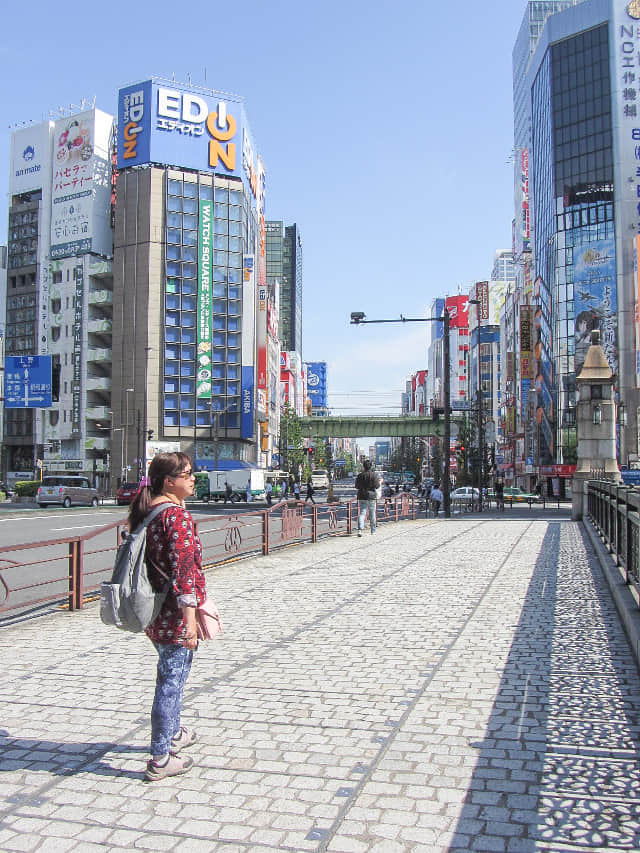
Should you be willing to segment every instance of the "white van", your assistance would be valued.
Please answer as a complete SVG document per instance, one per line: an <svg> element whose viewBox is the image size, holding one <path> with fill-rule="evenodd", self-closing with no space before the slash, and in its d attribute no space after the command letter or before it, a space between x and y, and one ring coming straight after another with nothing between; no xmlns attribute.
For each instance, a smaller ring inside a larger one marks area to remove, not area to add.
<svg viewBox="0 0 640 853"><path fill-rule="evenodd" d="M311 473L311 482L314 489L317 488L321 489L329 487L330 481L328 471L324 469L314 469Z"/></svg>

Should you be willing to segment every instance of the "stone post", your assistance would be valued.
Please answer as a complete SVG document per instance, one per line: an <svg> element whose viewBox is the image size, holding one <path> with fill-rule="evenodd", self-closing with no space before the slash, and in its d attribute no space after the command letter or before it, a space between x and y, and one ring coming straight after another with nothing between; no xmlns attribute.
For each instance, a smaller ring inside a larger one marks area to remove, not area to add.
<svg viewBox="0 0 640 853"><path fill-rule="evenodd" d="M572 519L581 520L587 511L588 480L593 479L607 480L618 483L621 479L617 464L615 443L616 411L613 396L613 376L600 342L600 333L596 329L592 334L592 343L588 350L582 371L576 379L578 398L576 414L577 434L577 466L572 482Z"/></svg>

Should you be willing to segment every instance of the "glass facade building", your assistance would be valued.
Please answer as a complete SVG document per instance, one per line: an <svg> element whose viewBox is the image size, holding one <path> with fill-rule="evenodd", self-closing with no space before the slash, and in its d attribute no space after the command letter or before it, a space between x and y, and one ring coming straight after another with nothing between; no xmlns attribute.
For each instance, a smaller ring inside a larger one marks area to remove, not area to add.
<svg viewBox="0 0 640 853"><path fill-rule="evenodd" d="M240 430L243 306L242 293L243 255L255 239L255 224L247 214L249 206L241 184L231 185L230 181L186 173L180 178L166 176L166 273L164 313L163 410L164 427L183 435L193 436L194 427L210 427L217 412L218 427L234 431ZM213 260L211 314L212 329L211 352L211 397L198 398L196 394L197 359L198 247L201 200L213 203Z"/></svg>
<svg viewBox="0 0 640 853"><path fill-rule="evenodd" d="M272 285L277 279L279 283L280 315L279 322L279 332L282 351L295 352L302 358L302 243L299 229L296 224L285 226L282 221L273 220L266 222L267 267L267 282Z"/></svg>

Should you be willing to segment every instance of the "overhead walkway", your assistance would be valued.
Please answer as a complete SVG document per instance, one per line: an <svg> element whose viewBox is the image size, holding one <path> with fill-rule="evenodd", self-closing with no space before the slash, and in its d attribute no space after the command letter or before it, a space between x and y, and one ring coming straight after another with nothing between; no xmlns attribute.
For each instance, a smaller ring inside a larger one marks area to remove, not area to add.
<svg viewBox="0 0 640 853"><path fill-rule="evenodd" d="M336 417L305 417L300 419L303 436L325 438L398 437L416 437L443 436L444 426L442 418L435 420L431 417L406 415L393 417L358 417L354 416ZM452 424L454 419L452 415Z"/></svg>

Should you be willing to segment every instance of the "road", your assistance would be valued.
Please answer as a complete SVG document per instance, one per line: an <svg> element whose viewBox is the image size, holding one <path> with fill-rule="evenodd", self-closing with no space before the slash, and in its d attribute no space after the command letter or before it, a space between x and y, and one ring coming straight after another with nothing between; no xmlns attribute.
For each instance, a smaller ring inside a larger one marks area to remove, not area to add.
<svg viewBox="0 0 640 853"><path fill-rule="evenodd" d="M30 611L32 606L42 607L40 600L56 595L64 596L68 593L69 545L65 540L87 536L106 527L125 522L129 507L109 504L96 508L81 507L40 509L3 504L0 513L0 549L11 549L0 553L0 607L11 604L12 617L0 617L0 624L8 618L15 618L14 608L19 608L17 616ZM108 577L112 567L120 527L111 528L92 537L83 544L84 589L90 588ZM237 516L267 508L265 502L240 503L226 506L221 503L208 504L198 501L189 502L189 508L196 521L217 517ZM223 545L226 532L225 525L206 524L207 538L205 548L213 550L218 545ZM352 483L335 487L335 494L343 500L353 496ZM14 546L31 545L41 542L60 542L43 547L15 550ZM326 490L317 490L315 496L317 502L325 502L327 494Z"/></svg>

